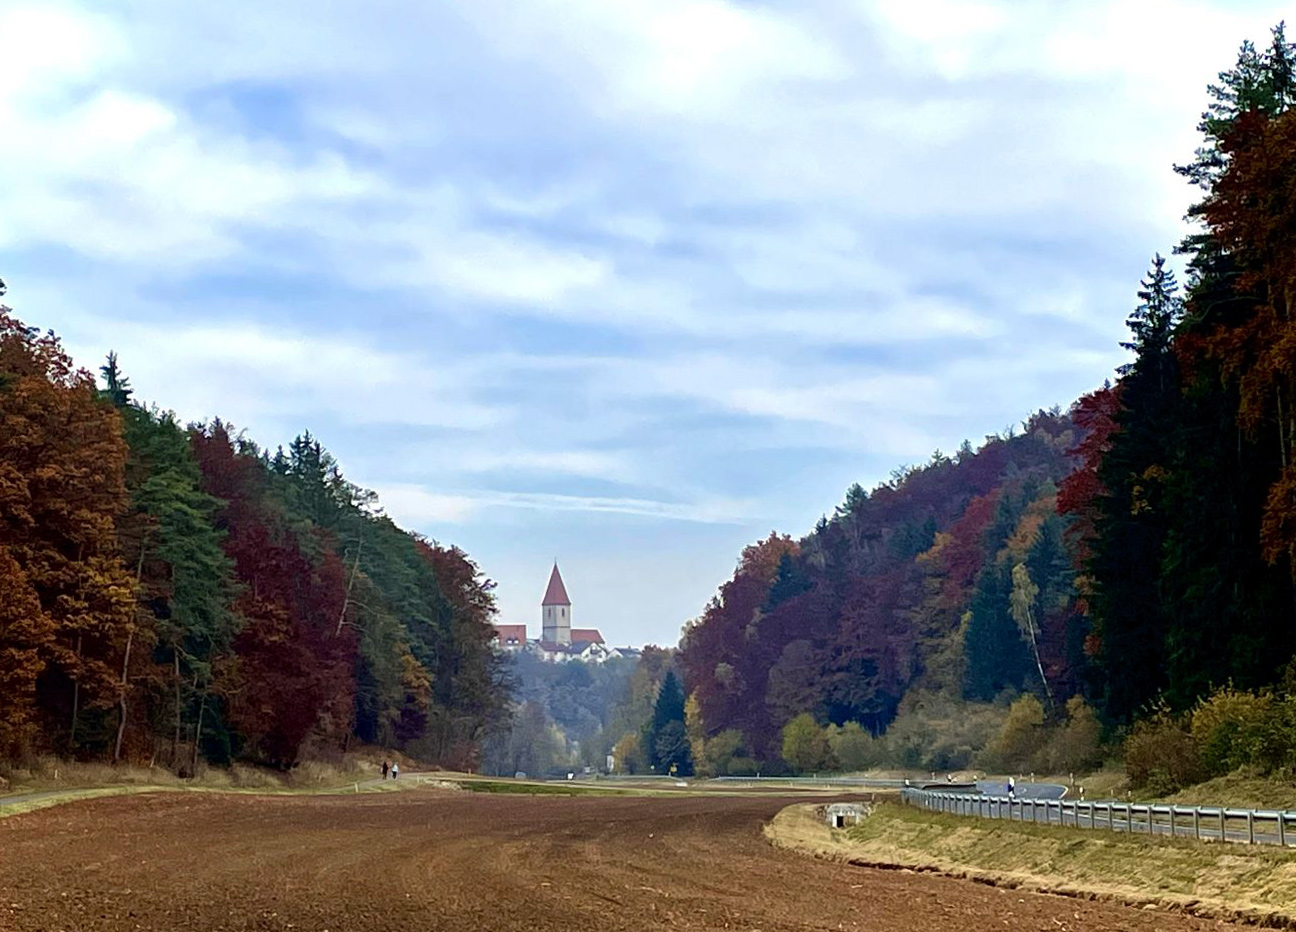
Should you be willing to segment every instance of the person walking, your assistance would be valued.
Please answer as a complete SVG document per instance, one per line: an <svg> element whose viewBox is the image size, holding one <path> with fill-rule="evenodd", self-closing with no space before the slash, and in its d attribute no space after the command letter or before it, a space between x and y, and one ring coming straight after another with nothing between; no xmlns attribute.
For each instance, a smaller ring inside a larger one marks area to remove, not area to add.
<svg viewBox="0 0 1296 932"><path fill-rule="evenodd" d="M385 758L382 763L381 768L382 779L385 780L387 777L389 769L389 763Z"/></svg>
<svg viewBox="0 0 1296 932"><path fill-rule="evenodd" d="M1015 779L1011 775L1008 780L1007 789L1007 793L1010 800L1015 799Z"/></svg>
<svg viewBox="0 0 1296 932"><path fill-rule="evenodd" d="M391 766L391 777L393 780L397 779L399 772L399 767L397 762L393 762Z"/></svg>

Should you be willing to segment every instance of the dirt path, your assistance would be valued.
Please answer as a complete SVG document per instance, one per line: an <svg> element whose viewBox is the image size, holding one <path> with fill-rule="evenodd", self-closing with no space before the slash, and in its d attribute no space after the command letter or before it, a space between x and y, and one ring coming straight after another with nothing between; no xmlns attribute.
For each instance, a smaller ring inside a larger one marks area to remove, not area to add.
<svg viewBox="0 0 1296 932"><path fill-rule="evenodd" d="M773 849L761 838L760 825L789 801L766 797L560 798L484 795L430 790L351 797L266 797L199 795L112 796L0 820L0 931L265 930L440 932L584 930L866 930L876 932L931 930L1095 930L1194 930L1227 926L1173 915L1011 891L924 875L869 870L822 862Z"/></svg>

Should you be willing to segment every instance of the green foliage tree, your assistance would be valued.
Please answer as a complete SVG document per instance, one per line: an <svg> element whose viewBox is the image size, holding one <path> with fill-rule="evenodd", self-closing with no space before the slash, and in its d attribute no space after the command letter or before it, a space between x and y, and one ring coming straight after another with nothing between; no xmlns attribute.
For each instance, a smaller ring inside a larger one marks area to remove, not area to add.
<svg viewBox="0 0 1296 932"><path fill-rule="evenodd" d="M857 722L848 722L840 726L830 727L827 731L827 737L832 755L844 772L861 772L880 765L883 761L883 749L875 738Z"/></svg>
<svg viewBox="0 0 1296 932"><path fill-rule="evenodd" d="M1033 582L1025 563L1017 563L1011 571L1012 587L1009 598L1009 610L1020 631L1029 644L1038 674L1041 687L1050 711L1053 705L1052 689L1045 674L1039 646L1040 634L1036 616L1036 605L1040 591L1039 587Z"/></svg>
<svg viewBox="0 0 1296 932"><path fill-rule="evenodd" d="M698 772L706 776L723 776L731 773L731 767L735 759L742 757L743 745L743 734L736 729L725 729L704 742L702 754L698 760Z"/></svg>
<svg viewBox="0 0 1296 932"><path fill-rule="evenodd" d="M809 713L802 713L789 721L782 730L782 754L785 761L798 773L807 773L832 768L832 754L828 739L823 730Z"/></svg>
<svg viewBox="0 0 1296 932"><path fill-rule="evenodd" d="M1036 763L1036 757L1044 746L1046 735L1044 729L1045 716L1043 705L1034 695L1026 694L1014 701L992 749L988 763L1000 770L1009 771L1029 769Z"/></svg>
<svg viewBox="0 0 1296 932"><path fill-rule="evenodd" d="M1066 720L1057 727L1049 737L1042 768L1055 773L1080 773L1093 769L1102 763L1103 753L1101 725L1095 712L1078 694L1068 700L1066 708Z"/></svg>

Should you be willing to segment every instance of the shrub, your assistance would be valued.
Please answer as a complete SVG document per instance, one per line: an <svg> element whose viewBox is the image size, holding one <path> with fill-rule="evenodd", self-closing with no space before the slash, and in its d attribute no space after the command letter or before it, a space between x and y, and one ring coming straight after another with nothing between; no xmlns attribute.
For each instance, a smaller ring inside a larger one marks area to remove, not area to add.
<svg viewBox="0 0 1296 932"><path fill-rule="evenodd" d="M1275 731L1271 726L1275 711L1274 697L1266 692L1257 694L1237 691L1228 687L1219 689L1199 702L1191 716L1191 733L1198 750L1200 763L1205 778L1220 776L1246 765L1264 766L1267 762L1266 745L1272 741Z"/></svg>
<svg viewBox="0 0 1296 932"><path fill-rule="evenodd" d="M628 732L616 744L612 752L616 771L623 774L635 774L643 772L647 769L641 746L641 739L638 733Z"/></svg>
<svg viewBox="0 0 1296 932"><path fill-rule="evenodd" d="M758 771L758 767L757 763L753 758L742 756L735 756L729 761L726 773L731 776L754 776Z"/></svg>
<svg viewBox="0 0 1296 932"><path fill-rule="evenodd" d="M849 772L862 771L880 765L885 747L857 722L849 722L839 727L830 727L827 731L827 737L832 753L842 770Z"/></svg>
<svg viewBox="0 0 1296 932"><path fill-rule="evenodd" d="M732 761L741 753L743 742L743 734L736 729L725 729L704 743L698 771L708 776L717 776L726 774Z"/></svg>
<svg viewBox="0 0 1296 932"><path fill-rule="evenodd" d="M1031 769L1044 746L1046 735L1044 728L1044 708L1035 695L1027 694L1020 697L1012 703L997 737L985 758L987 765L992 768L1006 771Z"/></svg>
<svg viewBox="0 0 1296 932"><path fill-rule="evenodd" d="M900 767L933 771L966 769L993 740L1001 728L1007 709L1001 706L985 703L969 703L932 692L914 692L902 702L899 714L882 739L884 760Z"/></svg>
<svg viewBox="0 0 1296 932"><path fill-rule="evenodd" d="M831 768L832 752L824 731L809 713L802 713L792 719L784 726L782 734L782 756L795 771L803 773Z"/></svg>
<svg viewBox="0 0 1296 932"><path fill-rule="evenodd" d="M1067 718L1048 738L1039 769L1059 773L1085 771L1099 766L1103 759L1103 750L1101 742L1101 726L1095 713L1080 696L1073 696L1066 705Z"/></svg>
<svg viewBox="0 0 1296 932"><path fill-rule="evenodd" d="M1175 715L1162 707L1151 717L1137 723L1125 743L1126 770L1132 786L1157 795L1167 795L1200 781L1203 777L1199 751L1192 733L1188 716Z"/></svg>

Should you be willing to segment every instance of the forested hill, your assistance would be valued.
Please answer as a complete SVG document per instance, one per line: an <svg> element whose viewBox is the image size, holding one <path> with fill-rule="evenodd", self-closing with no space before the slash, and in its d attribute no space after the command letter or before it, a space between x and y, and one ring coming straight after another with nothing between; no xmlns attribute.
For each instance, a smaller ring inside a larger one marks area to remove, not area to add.
<svg viewBox="0 0 1296 932"><path fill-rule="evenodd" d="M285 767L304 755L336 753L354 738L400 748L426 760L466 767L476 762L482 737L508 706L499 659L490 647L494 606L491 585L465 553L404 531L380 512L374 495L346 481L334 459L308 433L271 455L219 420L183 427L167 412L137 403L113 356L103 370L104 387L66 355L55 336L27 327L0 305L0 759L38 752L162 762L181 769L238 758Z"/></svg>
<svg viewBox="0 0 1296 932"><path fill-rule="evenodd" d="M734 576L684 634L679 660L708 734L738 728L750 753L760 760L778 759L781 728L804 711L827 723L859 722L876 735L887 729L908 692L922 690L987 701L1004 691L1041 687L1040 666L1058 700L1075 691L1086 622L1076 612L1074 573L1064 542L1065 523L1056 513L1057 483L1071 471L1078 433L1070 416L1041 412L1028 421L1021 434L990 438L978 452L965 445L953 459L937 453L927 465L907 471L869 493L854 485L841 505L800 542L776 534L745 549ZM1028 603L1037 636L1031 645L1009 609L1014 594L1033 593Z"/></svg>
<svg viewBox="0 0 1296 932"><path fill-rule="evenodd" d="M1038 414L1015 436L991 438L983 447L903 473L868 494L856 486L836 512L800 541L775 535L744 550L734 576L685 632L679 661L693 697L695 745L741 746L760 759L804 768L886 757L901 765L1080 768L1099 760L1098 721L1110 737L1131 736L1124 752L1133 777L1167 789L1244 764L1270 768L1296 767L1296 274L1296 49L1277 26L1267 46L1243 43L1235 65L1209 87L1200 147L1177 170L1201 195L1187 216L1198 226L1175 250L1187 258L1184 292L1160 254L1154 258L1128 313L1130 359L1116 382L1080 399L1067 415Z"/></svg>

